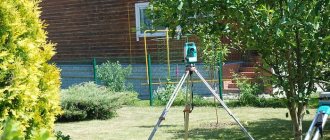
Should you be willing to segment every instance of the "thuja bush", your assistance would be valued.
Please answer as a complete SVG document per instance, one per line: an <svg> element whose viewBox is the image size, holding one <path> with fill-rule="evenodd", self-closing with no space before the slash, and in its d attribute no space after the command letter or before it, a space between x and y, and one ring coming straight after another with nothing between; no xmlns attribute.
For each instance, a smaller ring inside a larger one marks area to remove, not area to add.
<svg viewBox="0 0 330 140"><path fill-rule="evenodd" d="M65 90L62 90L61 95L61 105L63 109L64 113L60 116L59 115L58 121L64 122L67 121L78 121L96 119L108 119L114 117L116 114L116 110L123 106L123 105L127 105L134 104L134 102L138 100L137 97L137 93L133 92L115 92L111 90L105 86L101 86L96 84L92 82L87 82L76 85L74 85Z"/></svg>
<svg viewBox="0 0 330 140"><path fill-rule="evenodd" d="M0 124L3 124L6 120L10 119L18 123L17 129L18 129L22 132L18 134L25 139L33 139L38 132L42 129L47 129L47 131L52 132L54 126L55 116L60 113L59 96L59 90L60 84L59 71L54 65L46 63L55 54L54 49L54 45L48 42L46 34L44 30L45 26L42 20L40 20L40 15L39 0L1 0L0 3ZM4 131L4 127L0 125L0 136Z"/></svg>

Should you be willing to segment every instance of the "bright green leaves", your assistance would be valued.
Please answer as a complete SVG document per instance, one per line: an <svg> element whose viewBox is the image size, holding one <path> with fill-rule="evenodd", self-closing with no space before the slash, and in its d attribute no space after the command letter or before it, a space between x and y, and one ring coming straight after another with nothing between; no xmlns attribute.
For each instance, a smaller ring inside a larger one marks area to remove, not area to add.
<svg viewBox="0 0 330 140"><path fill-rule="evenodd" d="M330 35L326 37L322 40L325 41L323 42L330 43Z"/></svg>
<svg viewBox="0 0 330 140"><path fill-rule="evenodd" d="M0 139L3 140L25 140L24 136L23 138L24 133L22 129L21 127L20 129L21 124L18 122L11 119L7 119L2 126L4 126L5 127L1 129L3 132L0 131ZM34 134L32 138L30 139L37 140L55 140L56 138L52 136L52 135L49 130L43 128L39 130L34 130Z"/></svg>
<svg viewBox="0 0 330 140"><path fill-rule="evenodd" d="M24 140L23 133L23 132L20 128L20 127L19 123L15 122L12 120L9 119L3 123L4 128L0 129L3 131L0 131L1 132L0 139L3 140Z"/></svg>

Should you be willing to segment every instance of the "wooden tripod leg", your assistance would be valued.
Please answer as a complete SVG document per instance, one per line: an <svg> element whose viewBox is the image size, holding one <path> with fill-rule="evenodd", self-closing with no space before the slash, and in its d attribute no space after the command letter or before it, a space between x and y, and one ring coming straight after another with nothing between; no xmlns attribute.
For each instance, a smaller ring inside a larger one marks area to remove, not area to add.
<svg viewBox="0 0 330 140"><path fill-rule="evenodd" d="M193 94L192 90L193 85L192 76L192 71L190 71L190 73L189 82L187 82L186 99L186 103L185 108L183 112L184 112L184 123L185 133L184 140L188 140L189 136L189 116L192 111L192 103L193 97L192 93Z"/></svg>
<svg viewBox="0 0 330 140"><path fill-rule="evenodd" d="M184 123L185 131L185 135L184 139L187 140L188 140L189 134L189 115L191 112L190 108L191 109L190 105L186 105L184 112Z"/></svg>

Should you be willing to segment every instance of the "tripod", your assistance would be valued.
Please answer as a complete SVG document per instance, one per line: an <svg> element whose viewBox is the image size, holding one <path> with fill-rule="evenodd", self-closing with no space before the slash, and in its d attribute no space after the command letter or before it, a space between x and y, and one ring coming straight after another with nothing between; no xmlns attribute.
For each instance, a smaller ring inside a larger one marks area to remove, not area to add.
<svg viewBox="0 0 330 140"><path fill-rule="evenodd" d="M171 106L175 99L185 80L187 79L188 75L191 75L192 73L196 73L197 75L202 81L210 91L213 95L220 103L226 111L235 121L240 127L243 132L248 136L250 140L254 140L253 138L247 131L243 126L233 114L221 98L216 93L206 81L198 71L193 64L189 64L191 65L186 66L186 72L181 78L179 82L176 86L167 104L159 118L148 139L148 140L152 140L158 128L163 120L165 120L165 118ZM188 139L188 129L189 113L191 112L190 107L192 107L188 104L187 104L184 111L185 113L185 130L186 134L185 135L185 139Z"/></svg>

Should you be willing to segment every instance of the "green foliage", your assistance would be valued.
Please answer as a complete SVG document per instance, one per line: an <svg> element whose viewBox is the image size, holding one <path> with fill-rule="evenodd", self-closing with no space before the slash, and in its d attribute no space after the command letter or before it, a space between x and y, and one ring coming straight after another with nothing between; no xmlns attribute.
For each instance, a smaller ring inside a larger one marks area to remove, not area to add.
<svg viewBox="0 0 330 140"><path fill-rule="evenodd" d="M261 88L258 84L251 81L252 79L247 78L243 76L239 76L236 74L233 75L233 76L239 89L241 94L250 94L255 95L262 94Z"/></svg>
<svg viewBox="0 0 330 140"><path fill-rule="evenodd" d="M3 132L0 133L0 140L24 140L24 133L21 128L21 124L18 122L11 119L8 119L4 122L3 127ZM34 140L55 140L55 139L49 131L50 130L44 129L46 128L42 128L38 130L33 130L33 131L30 137Z"/></svg>
<svg viewBox="0 0 330 140"><path fill-rule="evenodd" d="M60 113L59 93L60 81L59 70L53 65L47 63L55 53L54 50L54 45L48 42L46 34L47 34L44 30L45 26L42 20L40 20L40 9L38 0L1 0L0 3L0 125L9 118L15 121L18 121L16 128L21 132L14 134L18 137L25 139L32 139L36 130L43 128L50 132L53 131L55 116ZM4 129L0 127L0 132Z"/></svg>
<svg viewBox="0 0 330 140"><path fill-rule="evenodd" d="M163 86L158 87L158 88L154 93L155 105L166 105L170 98L175 88L175 86L171 84L166 84L166 85L162 87ZM186 104L186 88L182 88L179 92L177 96L172 105L175 106L181 106ZM195 94L193 97L193 105L198 106L211 106L215 104L213 102Z"/></svg>
<svg viewBox="0 0 330 140"><path fill-rule="evenodd" d="M124 105L134 104L135 101L137 101L137 93L129 92L114 92L110 90L106 87L97 85L92 82L80 83L82 84L72 86L65 90L62 90L61 97L61 105L64 111L62 115L58 117L58 121L77 121L95 119L108 119L114 117L116 114L116 110Z"/></svg>
<svg viewBox="0 0 330 140"><path fill-rule="evenodd" d="M170 84L166 84L164 87L160 86L158 87L156 91L154 91L154 96L156 106L157 105L166 105L170 98L175 88L175 85ZM185 90L181 88L177 96L172 105L184 105L185 103Z"/></svg>
<svg viewBox="0 0 330 140"><path fill-rule="evenodd" d="M318 108L319 106L319 98L317 97L311 97L309 101L309 108Z"/></svg>
<svg viewBox="0 0 330 140"><path fill-rule="evenodd" d="M126 78L131 74L132 68L130 65L128 67L124 68L118 61L115 63L108 61L98 66L97 67L97 78L103 82L110 90L115 91L123 91L131 89L131 87L126 85Z"/></svg>
<svg viewBox="0 0 330 140"><path fill-rule="evenodd" d="M260 102L260 100L258 96L261 92L260 88L256 83L252 83L250 80L243 76L238 76L237 74L233 74L235 75L233 76L240 91L240 93L239 100L242 105L250 105L254 106Z"/></svg>
<svg viewBox="0 0 330 140"><path fill-rule="evenodd" d="M151 12L151 16L155 24L173 29L177 26L181 26L183 33L189 33L196 34L203 32L207 35L215 37L228 37L230 40L229 47L256 50L261 56L264 63L271 67L274 71L272 83L283 91L278 94L285 93L287 100L286 100L293 122L296 139L300 139L302 135L301 125L303 116L311 93L316 92L315 84L324 81L329 81L329 77L324 75L324 70L330 66L330 48L329 43L327 43L330 32L330 0L322 0L301 1L293 0L270 1L262 0L246 0L242 1L230 0L177 0L165 1L151 0L149 8Z"/></svg>
<svg viewBox="0 0 330 140"><path fill-rule="evenodd" d="M70 138L71 140L70 135L64 135L61 131L57 131L55 135L56 139L57 140L70 140Z"/></svg>
<svg viewBox="0 0 330 140"><path fill-rule="evenodd" d="M323 40L327 40L330 31L329 8L329 1L325 0L317 1L317 0L305 2L295 1L257 1L251 0L243 1L211 0L207 1L197 0L184 0L162 1L152 0L149 7L149 15L153 20L155 24L173 29L178 26L181 26L183 33L191 33L195 34L204 33L214 42L218 42L217 38L224 36L230 38L230 43L228 47L255 49L260 53L265 63L272 67L275 71L274 80L274 84L284 89L287 94L298 102L305 103L305 97L315 90L314 83L322 79L321 71L325 68L329 66L329 59L330 47ZM305 86L306 82L309 85ZM318 49L315 49L316 45Z"/></svg>
<svg viewBox="0 0 330 140"><path fill-rule="evenodd" d="M183 35L190 34L197 35L201 44L198 48L202 55L203 61L205 63L210 67L214 67L220 58L219 57L221 52L222 59L224 61L228 52L228 45L222 42L221 38L228 39L226 36L222 36L220 33L225 26L221 27L217 27L220 25L216 19L212 19L212 16L200 15L195 15L196 12L194 8L198 9L204 6L209 6L204 4L208 2L198 0L198 1L191 1L187 5L187 0L161 1L155 0L151 0L149 6L147 10L147 16L152 19L153 23L156 27L168 27L168 29L172 31L172 36L176 35L176 28L180 25ZM209 11L208 7L204 7ZM190 3L194 2L196 5ZM208 33L212 31L212 34ZM219 13L221 10L219 8ZM197 12L202 12L201 10Z"/></svg>
<svg viewBox="0 0 330 140"><path fill-rule="evenodd" d="M11 140L15 139L18 140L22 140L24 139L22 130L19 129L19 123L15 122L12 120L9 119L3 123L2 123L3 125L2 130L0 137L1 135L0 139L3 140Z"/></svg>
<svg viewBox="0 0 330 140"><path fill-rule="evenodd" d="M328 67L323 70L325 71L322 71L323 78L322 76L321 78L321 82L319 84L324 91L330 91L330 81L326 79L330 79L330 64ZM330 56L330 51L329 54Z"/></svg>
<svg viewBox="0 0 330 140"><path fill-rule="evenodd" d="M259 97L259 96L262 92L261 88L257 83L251 82L251 80L243 76L240 76L236 74L234 74L234 79L240 91L240 94L238 102L235 102L229 103L234 106L244 106L263 107L272 107L276 108L281 107L286 107L286 105L283 99L275 98L269 98Z"/></svg>
<svg viewBox="0 0 330 140"><path fill-rule="evenodd" d="M253 96L252 98L256 99L255 100L251 100L247 103L248 102L243 102L240 100L230 100L225 103L230 107L237 107L248 106L255 107L266 108L270 107L275 108L286 108L286 103L285 105L284 99L280 98L269 98L259 97Z"/></svg>

